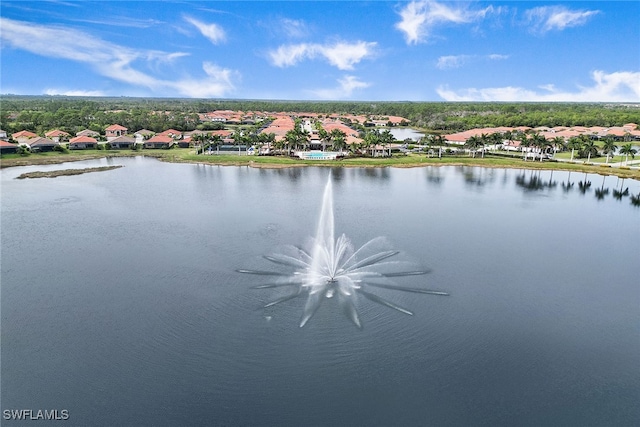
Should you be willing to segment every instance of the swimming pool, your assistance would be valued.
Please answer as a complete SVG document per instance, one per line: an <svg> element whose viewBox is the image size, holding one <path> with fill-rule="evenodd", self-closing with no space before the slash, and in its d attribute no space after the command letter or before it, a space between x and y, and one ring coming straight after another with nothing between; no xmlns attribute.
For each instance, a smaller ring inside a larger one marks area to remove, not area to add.
<svg viewBox="0 0 640 427"><path fill-rule="evenodd" d="M298 155L301 159L308 160L335 160L339 153L335 152L309 151L311 152L299 152Z"/></svg>

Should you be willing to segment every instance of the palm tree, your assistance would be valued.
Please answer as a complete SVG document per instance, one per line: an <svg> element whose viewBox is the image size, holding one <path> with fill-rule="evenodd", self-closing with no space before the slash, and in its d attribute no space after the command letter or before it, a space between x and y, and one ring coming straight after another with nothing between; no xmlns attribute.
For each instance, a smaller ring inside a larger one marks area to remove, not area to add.
<svg viewBox="0 0 640 427"><path fill-rule="evenodd" d="M297 143L297 136L295 130L291 130L287 131L284 137L284 144L287 148L288 154L290 157L291 153L291 147Z"/></svg>
<svg viewBox="0 0 640 427"><path fill-rule="evenodd" d="M495 135L497 134L495 133L490 135L483 133L482 133L480 137L480 140L482 148L481 156L483 159L485 151L485 147L488 143L496 140Z"/></svg>
<svg viewBox="0 0 640 427"><path fill-rule="evenodd" d="M206 142L209 140L209 134L207 133L196 133L198 134L193 134L191 138L193 142L199 142L200 144L201 149L200 150L201 154L204 154ZM198 151L196 148L196 153L198 153Z"/></svg>
<svg viewBox="0 0 640 427"><path fill-rule="evenodd" d="M437 144L439 149L438 156L440 159L442 156L442 146L446 143L446 139L443 135L439 134L437 135L433 135L432 138L433 143Z"/></svg>
<svg viewBox="0 0 640 427"><path fill-rule="evenodd" d="M380 144L384 146L382 147L387 147L389 151L389 155L391 158L391 151L390 144L394 142L396 140L392 133L387 129L385 129L381 134L380 132L379 140Z"/></svg>
<svg viewBox="0 0 640 427"><path fill-rule="evenodd" d="M370 130L365 133L363 140L364 143L367 148L371 148L371 153L372 157L374 156L375 152L375 148L378 144L379 142L379 138L380 134L375 130Z"/></svg>
<svg viewBox="0 0 640 427"><path fill-rule="evenodd" d="M521 147L524 154L524 159L526 162L528 148L532 146L533 140L529 138L527 134L523 132L520 136L520 147Z"/></svg>
<svg viewBox="0 0 640 427"><path fill-rule="evenodd" d="M582 141L577 137L571 137L568 142L567 147L571 149L572 150L571 154L571 158L570 161L573 161L574 157L574 154L575 150L580 150L582 146Z"/></svg>
<svg viewBox="0 0 640 427"><path fill-rule="evenodd" d="M266 133L262 132L258 134L258 144L260 145L260 149L265 145L270 149L274 148L275 138L275 134L273 133Z"/></svg>
<svg viewBox="0 0 640 427"><path fill-rule="evenodd" d="M218 134L215 134L210 137L211 145L216 147L216 151L218 155L219 153L219 147L221 144L223 140L222 136Z"/></svg>
<svg viewBox="0 0 640 427"><path fill-rule="evenodd" d="M298 144L302 145L303 152L307 150L310 142L311 136L309 132L301 128L298 128L296 133L297 139L297 146Z"/></svg>
<svg viewBox="0 0 640 427"><path fill-rule="evenodd" d="M591 154L596 155L598 154L598 150L593 140L589 139L588 138L585 142L584 140L581 151L581 156L584 157L585 153L587 156L587 163L590 162Z"/></svg>
<svg viewBox="0 0 640 427"><path fill-rule="evenodd" d="M236 129L236 130L233 134L233 144L238 146L238 153L240 153L241 148L241 144L245 142L244 130L240 129Z"/></svg>
<svg viewBox="0 0 640 427"><path fill-rule="evenodd" d="M326 144L332 140L331 135L321 126L321 122L317 121L319 122L316 122L316 128L318 132L318 135L322 143L322 151L326 151Z"/></svg>
<svg viewBox="0 0 640 427"><path fill-rule="evenodd" d="M484 147L484 144L481 138L476 135L474 135L467 139L467 140L464 145L464 146L470 150L469 152L470 156L473 151L473 156L475 159L476 150L480 147Z"/></svg>
<svg viewBox="0 0 640 427"><path fill-rule="evenodd" d="M277 139L273 141L272 146L275 149L273 150L277 150L281 155L281 151L284 149L285 145L285 140L283 139Z"/></svg>
<svg viewBox="0 0 640 427"><path fill-rule="evenodd" d="M514 132L509 130L508 130L503 133L502 138L507 140L509 146L510 144L511 146L514 136Z"/></svg>
<svg viewBox="0 0 640 427"><path fill-rule="evenodd" d="M333 145L333 149L342 152L346 145L346 133L341 130L336 128L331 131L329 135L331 141Z"/></svg>
<svg viewBox="0 0 640 427"><path fill-rule="evenodd" d="M637 151L636 149L632 148L632 145L633 144L629 143L624 145L620 148L620 154L622 154L626 156L625 163L627 166L629 154L630 155L631 155L633 160Z"/></svg>
<svg viewBox="0 0 640 427"><path fill-rule="evenodd" d="M543 154L545 149L550 146L550 144L546 139L545 137L540 134L536 132L532 135L531 140L531 145L538 149L540 154L540 161L542 162L543 158Z"/></svg>
<svg viewBox="0 0 640 427"><path fill-rule="evenodd" d="M609 155L615 153L615 152L618 148L618 147L615 143L615 141L612 136L608 135L606 136L605 136L602 148L603 153L606 154L606 163L608 163L609 159Z"/></svg>
<svg viewBox="0 0 640 427"><path fill-rule="evenodd" d="M561 151L566 145L565 141L563 137L558 136L552 139L554 157L560 147Z"/></svg>

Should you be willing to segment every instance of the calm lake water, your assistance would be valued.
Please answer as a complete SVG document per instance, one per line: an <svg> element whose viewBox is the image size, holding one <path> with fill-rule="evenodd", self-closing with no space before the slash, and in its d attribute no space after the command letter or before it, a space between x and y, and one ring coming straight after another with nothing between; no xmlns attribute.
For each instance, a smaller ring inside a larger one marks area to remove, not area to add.
<svg viewBox="0 0 640 427"><path fill-rule="evenodd" d="M389 130L396 140L401 142L407 139L411 139L414 141L419 141L425 134L410 128L390 128Z"/></svg>
<svg viewBox="0 0 640 427"><path fill-rule="evenodd" d="M2 409L67 409L70 418L61 425L199 425L298 426L303 425L402 426L633 426L640 425L640 273L640 209L618 190L628 187L631 195L640 193L640 181L574 173L453 167L401 169L332 169L336 232L345 232L357 247L375 236L386 236L401 253L432 273L398 279L398 284L448 291L449 297L381 290L378 294L416 313L411 317L364 299L359 303L363 330L358 330L329 299L303 329L298 326L305 300L296 299L265 309L260 308L276 296L274 289L250 289L265 278L239 274L234 270L265 265L262 256L285 244L301 244L315 232L324 187L330 172L328 168L261 169L163 163L142 157L1 170L1 227ZM111 165L125 165L112 171L49 179L15 180L25 171Z"/></svg>

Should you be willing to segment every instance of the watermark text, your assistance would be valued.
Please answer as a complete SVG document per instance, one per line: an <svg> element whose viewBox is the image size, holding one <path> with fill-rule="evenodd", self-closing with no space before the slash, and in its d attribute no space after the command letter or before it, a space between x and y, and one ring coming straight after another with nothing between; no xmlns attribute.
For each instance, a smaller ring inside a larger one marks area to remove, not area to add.
<svg viewBox="0 0 640 427"><path fill-rule="evenodd" d="M3 420L65 420L69 419L69 411L66 409L57 410L59 409L40 410L26 409L5 409L2 413Z"/></svg>

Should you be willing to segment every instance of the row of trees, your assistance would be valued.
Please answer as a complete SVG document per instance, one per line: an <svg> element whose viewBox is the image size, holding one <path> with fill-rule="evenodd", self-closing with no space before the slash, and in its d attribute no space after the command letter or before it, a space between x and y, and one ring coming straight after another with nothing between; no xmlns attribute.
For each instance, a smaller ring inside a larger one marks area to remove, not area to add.
<svg viewBox="0 0 640 427"><path fill-rule="evenodd" d="M295 120L295 126L285 134L284 138L276 140L275 134L262 132L256 127L238 127L231 136L231 143L241 151L241 147L248 147L252 146L260 148L269 145L276 153L286 153L290 156L292 151L299 150L309 150L311 143L311 133L302 127L299 120ZM367 154L371 149L371 156L375 154L376 147L382 147L391 153L390 145L397 141L388 129L381 132L374 129L367 129L360 132L361 139L360 143L347 144L347 134L340 129L326 130L316 121L316 129L323 152L329 147L332 151L358 153ZM192 135L192 139L199 147L198 153L203 153L210 147L214 150L224 143L223 138L219 135L208 133L200 133Z"/></svg>
<svg viewBox="0 0 640 427"><path fill-rule="evenodd" d="M413 126L440 131L456 131L480 127L552 126L618 126L628 123L640 123L640 107L636 104L580 104L558 103L459 103L415 102L343 102L220 100L168 99L154 98L93 98L49 96L33 97L3 95L0 99L2 110L0 114L0 128L11 132L24 129L40 133L55 128L60 128L70 133L87 128L100 131L109 124L118 123L131 129L147 129L158 131L169 128L185 131L203 128L204 124L199 122L197 113L221 110L284 112L308 112L322 114L349 114L371 116L399 116L408 118Z"/></svg>
<svg viewBox="0 0 640 427"><path fill-rule="evenodd" d="M535 132L513 132L509 131L504 133L498 133L475 135L471 137L465 142L464 146L474 158L479 150L483 157L486 146L502 144L505 139L508 143L519 141L526 161L529 153L533 153L542 161L545 155L559 151L571 150L571 162L577 154L577 158L586 158L588 163L594 157L601 155L606 157L606 164L617 151L622 155L626 155L626 162L630 155L633 159L637 151L629 141L620 147L612 136L604 136L598 145L593 139L587 135L574 136L567 141L560 136L549 140L539 133ZM429 144L437 143L435 138L429 138ZM443 141L442 137L439 142Z"/></svg>

